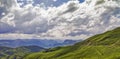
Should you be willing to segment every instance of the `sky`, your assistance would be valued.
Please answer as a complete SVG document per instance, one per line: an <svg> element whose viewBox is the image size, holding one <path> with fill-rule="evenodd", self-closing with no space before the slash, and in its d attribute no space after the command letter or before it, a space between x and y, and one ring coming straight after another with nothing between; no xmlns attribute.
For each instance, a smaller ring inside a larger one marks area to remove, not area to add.
<svg viewBox="0 0 120 59"><path fill-rule="evenodd" d="M109 0L84 0L86 1L82 0L0 0L0 39L41 39L45 38L48 39L81 39L83 40L87 38L96 34L99 34L109 30L111 30L115 28L120 26L120 1L118 0L113 0L115 1ZM100 1L104 1L102 3L98 4Z"/></svg>
<svg viewBox="0 0 120 59"><path fill-rule="evenodd" d="M19 6L23 7L23 6L28 4L28 3L32 3L32 5L36 6L36 5L44 3L44 5L48 7L49 6L57 6L55 7L62 5L64 3L66 3L71 0L18 0L16 1L22 5ZM84 0L79 0L80 3L84 2ZM31 1L32 1L33 2L31 2Z"/></svg>

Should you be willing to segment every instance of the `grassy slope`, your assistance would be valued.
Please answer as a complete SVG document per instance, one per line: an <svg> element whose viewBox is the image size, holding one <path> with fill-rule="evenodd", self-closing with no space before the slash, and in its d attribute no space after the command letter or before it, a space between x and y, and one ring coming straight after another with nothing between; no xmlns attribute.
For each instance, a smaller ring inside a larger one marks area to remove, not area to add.
<svg viewBox="0 0 120 59"><path fill-rule="evenodd" d="M116 29L110 31L104 32L106 33L96 35L89 38L82 42L80 42L72 46L63 47L59 48L54 48L50 50L45 52L46 51L31 54L26 56L24 59L120 59L120 28L116 28Z"/></svg>
<svg viewBox="0 0 120 59"><path fill-rule="evenodd" d="M40 47L34 46L23 46L21 47L14 48L4 47L0 47L1 48L0 51L0 59L21 59L26 55L33 52L37 52L42 50L45 49ZM36 49L33 49L34 48Z"/></svg>

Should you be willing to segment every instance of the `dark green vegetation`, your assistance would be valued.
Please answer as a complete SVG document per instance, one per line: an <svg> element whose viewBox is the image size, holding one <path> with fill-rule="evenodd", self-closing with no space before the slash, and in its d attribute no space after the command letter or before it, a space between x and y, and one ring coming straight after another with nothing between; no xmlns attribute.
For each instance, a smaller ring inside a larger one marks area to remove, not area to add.
<svg viewBox="0 0 120 59"><path fill-rule="evenodd" d="M75 44L75 45L63 47L59 47L47 50L48 51L44 51L30 54L25 56L23 59L120 59L120 28L116 28L116 29L105 32L106 33L96 35L89 38L81 42Z"/></svg>
<svg viewBox="0 0 120 59"><path fill-rule="evenodd" d="M40 50L44 50L45 49L37 46L24 46L15 48L3 47L1 45L0 50L0 59L21 59L26 55L30 53L42 51Z"/></svg>

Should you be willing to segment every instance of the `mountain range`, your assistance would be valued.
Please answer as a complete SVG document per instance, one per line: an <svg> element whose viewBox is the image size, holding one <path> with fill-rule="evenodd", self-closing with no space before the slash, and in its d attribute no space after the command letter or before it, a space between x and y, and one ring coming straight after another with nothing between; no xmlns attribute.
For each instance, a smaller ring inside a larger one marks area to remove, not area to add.
<svg viewBox="0 0 120 59"><path fill-rule="evenodd" d="M72 40L68 39L64 40L54 40L50 39L52 40L44 39L20 39L10 40L11 39L2 40L1 38L0 42L0 46L5 46L15 48L15 47L24 46L31 46L32 45L41 47L46 48L50 48L60 46L71 45L75 43L81 41L79 40Z"/></svg>
<svg viewBox="0 0 120 59"><path fill-rule="evenodd" d="M98 34L88 38L88 39L85 40L77 43L73 45L68 46L64 46L52 48L45 49L37 46L26 46L14 48L5 47L1 46L0 49L0 58L3 59L120 59L120 27L117 28L113 30L110 30L101 34Z"/></svg>
<svg viewBox="0 0 120 59"><path fill-rule="evenodd" d="M31 53L33 53L42 51L46 51L50 49L51 48L61 46L73 45L75 43L80 41L76 40L54 40L40 39L17 39L15 40L8 39L4 40L0 40L0 59L24 59L22 58Z"/></svg>

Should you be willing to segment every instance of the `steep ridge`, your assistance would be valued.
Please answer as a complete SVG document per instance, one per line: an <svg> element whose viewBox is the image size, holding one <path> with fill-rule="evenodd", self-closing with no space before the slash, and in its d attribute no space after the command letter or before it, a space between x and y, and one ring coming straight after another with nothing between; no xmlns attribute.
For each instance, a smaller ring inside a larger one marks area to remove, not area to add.
<svg viewBox="0 0 120 59"><path fill-rule="evenodd" d="M117 28L113 30L111 30L101 34L98 34L87 39L81 42L77 43L76 44L72 46L60 47L54 48L47 51L40 52L31 54L26 56L24 59L119 59L120 57L120 43L119 45L120 41L120 27Z"/></svg>
<svg viewBox="0 0 120 59"><path fill-rule="evenodd" d="M119 47L120 43L120 39L119 41L120 37L120 27L117 28L113 30L108 31L102 34L99 34L91 37L84 41L79 44L83 45L118 45Z"/></svg>

